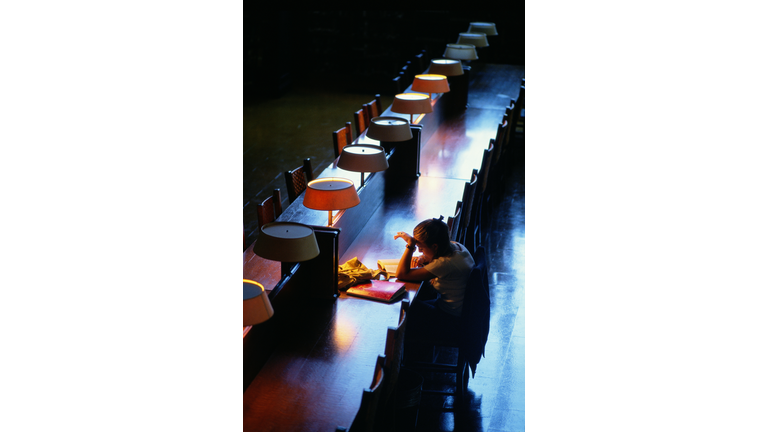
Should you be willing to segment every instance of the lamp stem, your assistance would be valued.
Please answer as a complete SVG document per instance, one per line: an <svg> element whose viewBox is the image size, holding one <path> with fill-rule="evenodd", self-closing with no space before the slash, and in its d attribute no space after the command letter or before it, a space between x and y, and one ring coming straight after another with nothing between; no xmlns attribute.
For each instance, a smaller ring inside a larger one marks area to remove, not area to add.
<svg viewBox="0 0 768 432"><path fill-rule="evenodd" d="M361 172L361 179L360 186L362 187L364 183L364 172Z"/></svg>
<svg viewBox="0 0 768 432"><path fill-rule="evenodd" d="M329 210L328 213L328 226L331 227L332 225L332 210Z"/></svg>

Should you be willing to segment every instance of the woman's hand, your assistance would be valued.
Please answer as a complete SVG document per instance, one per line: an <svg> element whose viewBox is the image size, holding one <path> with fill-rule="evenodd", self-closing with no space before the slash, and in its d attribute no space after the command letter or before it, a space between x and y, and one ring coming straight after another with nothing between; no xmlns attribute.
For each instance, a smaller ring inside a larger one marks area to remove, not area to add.
<svg viewBox="0 0 768 432"><path fill-rule="evenodd" d="M394 237L394 239L403 238L401 239L405 240L408 246L415 246L415 240L413 237L408 234L404 232L398 232Z"/></svg>

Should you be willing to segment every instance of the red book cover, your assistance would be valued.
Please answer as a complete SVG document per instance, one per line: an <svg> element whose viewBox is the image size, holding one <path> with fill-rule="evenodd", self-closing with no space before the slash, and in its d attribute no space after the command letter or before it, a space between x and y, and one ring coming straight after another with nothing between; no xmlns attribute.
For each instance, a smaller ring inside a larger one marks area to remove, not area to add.
<svg viewBox="0 0 768 432"><path fill-rule="evenodd" d="M405 282L394 282L379 280L372 280L367 283L362 284L349 287L346 292L349 295L387 302L391 302L405 292Z"/></svg>

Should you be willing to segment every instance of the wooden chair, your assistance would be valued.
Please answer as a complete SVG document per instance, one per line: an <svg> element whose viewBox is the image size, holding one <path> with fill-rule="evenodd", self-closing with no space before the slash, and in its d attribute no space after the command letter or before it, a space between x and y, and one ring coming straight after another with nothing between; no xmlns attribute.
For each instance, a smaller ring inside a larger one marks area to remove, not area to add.
<svg viewBox="0 0 768 432"><path fill-rule="evenodd" d="M332 132L333 143L333 147L335 158L339 157L342 151L343 147L352 144L353 140L352 133L352 129L351 122L347 122L344 127Z"/></svg>
<svg viewBox="0 0 768 432"><path fill-rule="evenodd" d="M509 146L504 144L507 140L510 134L510 121L503 121L498 125L496 137L493 139L494 147L491 160L490 176L488 181L491 186L489 193L494 202L499 198L499 194L503 189L503 185L504 179L509 171L505 161L511 157Z"/></svg>
<svg viewBox="0 0 768 432"><path fill-rule="evenodd" d="M425 52L421 52L415 56L413 65L414 64L417 74L421 74L425 73L429 65L426 56Z"/></svg>
<svg viewBox="0 0 768 432"><path fill-rule="evenodd" d="M458 241L458 236L461 216L462 206L462 201L457 201L456 209L454 216L449 216L447 220L447 224L449 229L450 237L450 241Z"/></svg>
<svg viewBox="0 0 768 432"><path fill-rule="evenodd" d="M404 83L406 88L411 85L414 79L415 75L413 71L412 64L410 61L407 61L405 65L400 71L403 75Z"/></svg>
<svg viewBox="0 0 768 432"><path fill-rule="evenodd" d="M404 299L401 303L400 313L397 327L388 327L385 348L385 362L384 369L386 378L379 403L379 411L383 416L378 423L386 423L391 429L396 423L396 417L397 411L395 408L394 391L398 380L403 355L404 339L406 324L407 312L410 304L408 299Z"/></svg>
<svg viewBox="0 0 768 432"><path fill-rule="evenodd" d="M349 429L350 432L372 432L376 423L376 418L379 400L383 391L385 378L384 366L386 361L385 356L379 355L377 359L373 380L370 388L364 389L360 408L352 424Z"/></svg>
<svg viewBox="0 0 768 432"><path fill-rule="evenodd" d="M483 239L483 233L487 231L488 215L490 210L490 206L488 202L488 180L490 168L491 157L493 150L493 141L492 139L489 148L484 150L480 169L478 172L478 183L473 202L472 218L475 220L469 222L472 227L473 243L475 247L484 244Z"/></svg>
<svg viewBox="0 0 768 432"><path fill-rule="evenodd" d="M403 93L404 90L407 86L404 85L404 77L403 75L399 75L392 80L393 92L395 95Z"/></svg>
<svg viewBox="0 0 768 432"><path fill-rule="evenodd" d="M365 109L360 109L354 113L354 122L356 134L358 138L367 127L365 119L366 116Z"/></svg>
<svg viewBox="0 0 768 432"><path fill-rule="evenodd" d="M368 103L363 104L362 108L354 113L355 127L357 136L360 136L370 123L371 119L375 117L380 116L383 111L381 97L378 93L373 100Z"/></svg>
<svg viewBox="0 0 768 432"><path fill-rule="evenodd" d="M282 207L281 194L280 189L274 189L273 195L267 198L261 203L256 205L257 211L258 227L261 228L262 226L275 220L281 215L283 210Z"/></svg>
<svg viewBox="0 0 768 432"><path fill-rule="evenodd" d="M454 391L423 389L422 393L452 394L456 400L453 407L462 402L467 389L470 371L474 377L478 363L483 355L489 332L490 324L490 300L486 258L484 246L479 246L476 251L474 257L475 265L472 271L466 288L460 321L460 332L447 332L439 337L417 341L419 346L432 347L433 356L430 361L409 361L402 366L426 373L425 380L429 381L427 373L447 373L455 376L455 387ZM446 351L453 351L456 362L448 362Z"/></svg>
<svg viewBox="0 0 768 432"><path fill-rule="evenodd" d="M497 127L497 133L494 141L498 148L495 149L493 156L492 164L496 166L501 158L501 155L504 151L503 143L505 142L505 138L507 133L509 129L509 122L502 121Z"/></svg>
<svg viewBox="0 0 768 432"><path fill-rule="evenodd" d="M515 134L519 133L524 135L525 106L525 80L523 77L521 84L520 92L517 99L513 99L512 102L515 107L514 123L512 123L514 126L511 133Z"/></svg>
<svg viewBox="0 0 768 432"><path fill-rule="evenodd" d="M380 94L375 94L375 98L368 104L375 105L375 114L371 118L380 116L383 112L383 108Z"/></svg>
<svg viewBox="0 0 768 432"><path fill-rule="evenodd" d="M381 95L377 94L374 99L368 103L363 105L363 107L365 114L365 127L367 128L370 123L371 119L380 116L383 111L381 99Z"/></svg>
<svg viewBox="0 0 768 432"><path fill-rule="evenodd" d="M514 127L516 123L514 105L513 103L505 109L504 121L508 123L508 128L504 135L504 140L501 145L503 150L500 159L503 166L509 167L513 159L513 150L512 146L514 143L513 135L515 134Z"/></svg>
<svg viewBox="0 0 768 432"><path fill-rule="evenodd" d="M466 235L473 230L470 228L471 212L473 208L473 201L475 194L477 183L477 170L473 170L471 182L465 182L465 185L462 198L462 211L457 241L465 246L472 254L474 251L474 244L469 243L473 237Z"/></svg>
<svg viewBox="0 0 768 432"><path fill-rule="evenodd" d="M309 158L305 158L303 165L292 170L284 172L285 176L288 196L291 203L306 189L308 182L314 179L311 166L311 162Z"/></svg>

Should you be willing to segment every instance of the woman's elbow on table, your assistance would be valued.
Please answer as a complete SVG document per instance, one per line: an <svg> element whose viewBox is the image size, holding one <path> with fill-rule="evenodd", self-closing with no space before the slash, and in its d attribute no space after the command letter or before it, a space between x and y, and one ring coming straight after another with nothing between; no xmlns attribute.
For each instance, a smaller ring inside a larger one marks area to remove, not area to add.
<svg viewBox="0 0 768 432"><path fill-rule="evenodd" d="M415 268L404 268L404 266L398 266L397 273L397 279L407 281L423 281L432 279L437 277L423 267Z"/></svg>

